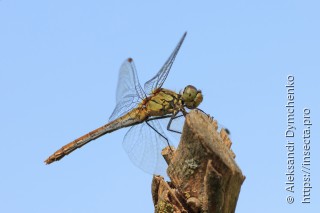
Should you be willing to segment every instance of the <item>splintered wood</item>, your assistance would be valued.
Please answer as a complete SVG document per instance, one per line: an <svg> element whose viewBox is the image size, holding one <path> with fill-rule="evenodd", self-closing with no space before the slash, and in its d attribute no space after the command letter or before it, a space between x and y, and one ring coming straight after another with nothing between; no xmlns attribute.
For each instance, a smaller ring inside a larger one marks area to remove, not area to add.
<svg viewBox="0 0 320 213"><path fill-rule="evenodd" d="M152 183L152 194L156 213L234 213L241 186L245 178L234 159L235 155L231 149L231 141L226 130L222 129L218 132L217 122L207 115L197 110L193 110L187 115L178 149L173 154L169 154L168 148L163 152L169 165L167 172L171 182L167 182L159 176L155 176Z"/></svg>

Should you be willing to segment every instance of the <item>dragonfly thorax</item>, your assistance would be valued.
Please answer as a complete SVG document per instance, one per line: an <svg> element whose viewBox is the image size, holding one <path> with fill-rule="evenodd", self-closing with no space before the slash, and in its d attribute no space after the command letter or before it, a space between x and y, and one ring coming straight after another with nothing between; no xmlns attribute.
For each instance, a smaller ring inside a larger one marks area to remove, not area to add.
<svg viewBox="0 0 320 213"><path fill-rule="evenodd" d="M193 109L199 106L203 99L202 93L201 90L197 90L196 87L192 86L193 85L189 85L184 88L184 89L181 93L181 98L185 106L189 109Z"/></svg>
<svg viewBox="0 0 320 213"><path fill-rule="evenodd" d="M144 107L148 116L162 116L168 114L170 114L176 111L180 111L183 108L182 101L180 98L180 95L170 90L162 88L160 88L154 91L153 91L152 95L148 97L144 100Z"/></svg>

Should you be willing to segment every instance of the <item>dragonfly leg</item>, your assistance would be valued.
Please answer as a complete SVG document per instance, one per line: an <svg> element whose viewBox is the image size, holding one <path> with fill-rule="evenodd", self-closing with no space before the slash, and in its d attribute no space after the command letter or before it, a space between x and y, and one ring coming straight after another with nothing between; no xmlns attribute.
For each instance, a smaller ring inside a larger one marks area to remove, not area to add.
<svg viewBox="0 0 320 213"><path fill-rule="evenodd" d="M157 120L166 118L170 118L173 116L169 115L163 115L165 116L156 117L148 118L148 121L155 120Z"/></svg>
<svg viewBox="0 0 320 213"><path fill-rule="evenodd" d="M169 121L167 126L167 130L173 132L180 134L183 134L179 131L171 129L171 124L173 120L178 118L182 116L185 116L183 115L178 115L177 117L177 113L179 112L176 113L172 115L170 120Z"/></svg>
<svg viewBox="0 0 320 213"><path fill-rule="evenodd" d="M169 147L170 147L169 141L168 138L167 138L163 135L155 128L150 124L149 125L148 121L146 121L147 125L150 127L156 132L163 138L165 139Z"/></svg>
<svg viewBox="0 0 320 213"><path fill-rule="evenodd" d="M214 119L214 116L212 116L209 114L208 114L201 109L199 108L195 108L200 111L212 119ZM226 132L229 136L231 133L229 129L225 127L222 128L226 131Z"/></svg>
<svg viewBox="0 0 320 213"><path fill-rule="evenodd" d="M199 108L195 108L200 111L201 111L201 112L209 117L213 118L215 117L211 116L205 112L201 109Z"/></svg>

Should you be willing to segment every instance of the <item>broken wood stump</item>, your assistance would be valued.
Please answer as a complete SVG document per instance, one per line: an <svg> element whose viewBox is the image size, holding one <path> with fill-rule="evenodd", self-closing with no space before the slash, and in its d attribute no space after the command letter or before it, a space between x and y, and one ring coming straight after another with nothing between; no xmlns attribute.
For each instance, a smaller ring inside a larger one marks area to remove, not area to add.
<svg viewBox="0 0 320 213"><path fill-rule="evenodd" d="M234 159L235 155L230 148L232 144L225 129L218 130L217 122L209 116L198 110L192 110L186 117L180 142L177 150L172 153L172 148L167 147L162 153L168 163L168 168L167 172L171 182L167 182L160 176L154 176L152 183L152 195L155 208L155 213L234 213L240 191L241 186L245 178Z"/></svg>

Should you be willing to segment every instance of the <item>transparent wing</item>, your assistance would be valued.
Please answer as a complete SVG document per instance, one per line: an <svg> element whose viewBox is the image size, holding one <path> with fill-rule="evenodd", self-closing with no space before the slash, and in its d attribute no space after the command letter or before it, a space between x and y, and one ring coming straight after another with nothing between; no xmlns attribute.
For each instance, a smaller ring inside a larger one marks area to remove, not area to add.
<svg viewBox="0 0 320 213"><path fill-rule="evenodd" d="M167 128L169 123L171 119L170 117L166 118L159 119L157 120L160 124L166 135L169 139L171 147L172 146L177 147L181 137L181 133L182 133L185 120L185 117L179 112L176 117L176 118L171 121L170 129L174 131L168 131ZM177 132L174 132L175 131ZM180 133L177 133L178 132Z"/></svg>
<svg viewBox="0 0 320 213"><path fill-rule="evenodd" d="M185 32L174 50L170 56L160 70L153 78L146 82L144 86L144 92L145 90L146 94L150 94L154 89L159 88L162 86L168 75L171 67L180 48L184 40L187 33L188 32Z"/></svg>
<svg viewBox="0 0 320 213"><path fill-rule="evenodd" d="M117 87L116 96L116 106L114 110L109 119L109 121L115 120L117 118L125 114L135 107L139 104L141 100L145 98L145 94L139 82L139 81L133 60L132 58L128 58L128 59L124 61L120 69Z"/></svg>
<svg viewBox="0 0 320 213"><path fill-rule="evenodd" d="M184 117L182 112L179 112L171 122L170 129L175 131L182 132L184 123L185 121L185 117ZM165 121L168 125L169 121L166 120Z"/></svg>
<svg viewBox="0 0 320 213"><path fill-rule="evenodd" d="M167 146L167 141L155 131L145 122L144 123L137 125L132 126L126 134L123 141L123 146L128 155L130 159L136 166L140 168L144 171L150 174L156 174L166 176L166 171L167 165L161 154L162 149ZM157 120L147 121L151 125L160 133L165 136L166 136L158 121Z"/></svg>

